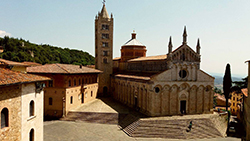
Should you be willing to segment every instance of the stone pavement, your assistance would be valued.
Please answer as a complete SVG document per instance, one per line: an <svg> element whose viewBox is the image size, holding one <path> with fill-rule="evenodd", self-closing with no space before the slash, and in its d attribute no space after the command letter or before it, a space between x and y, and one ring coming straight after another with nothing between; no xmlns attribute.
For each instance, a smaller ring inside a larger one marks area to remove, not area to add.
<svg viewBox="0 0 250 141"><path fill-rule="evenodd" d="M151 138L136 138L130 137L122 131L118 125L114 124L104 124L84 122L78 121L79 120L73 121L63 121L57 120L59 121L48 121L44 122L44 141L100 141L138 141L152 141L157 140L162 141L160 140L175 141L182 141L179 139L173 139ZM71 112L78 112L109 113L116 113L120 114L125 113L130 113L134 111L119 103L107 98L103 98L101 99L97 99L91 102L84 104L80 107ZM212 139L200 139L200 141L239 141L239 138L214 138ZM163 117L158 117L158 119L165 118ZM192 140L185 140L188 141L194 141ZM172 118L178 118L173 116ZM170 118L172 117L167 117Z"/></svg>
<svg viewBox="0 0 250 141"><path fill-rule="evenodd" d="M71 111L84 112L92 112L99 113L97 112L104 113L128 113L129 111L129 110L126 106L122 105L119 103L109 98L103 98L101 99L96 99L92 101L85 104L84 104L76 109L77 110L73 110Z"/></svg>
<svg viewBox="0 0 250 141"><path fill-rule="evenodd" d="M80 122L58 121L46 121L48 122L44 122L44 141L156 141L196 141L194 140L186 140L172 139L150 138L133 138L126 135L123 131L119 129L117 125L107 124L100 124L92 123ZM200 139L197 141L240 141L240 139L236 138L215 138L211 139Z"/></svg>

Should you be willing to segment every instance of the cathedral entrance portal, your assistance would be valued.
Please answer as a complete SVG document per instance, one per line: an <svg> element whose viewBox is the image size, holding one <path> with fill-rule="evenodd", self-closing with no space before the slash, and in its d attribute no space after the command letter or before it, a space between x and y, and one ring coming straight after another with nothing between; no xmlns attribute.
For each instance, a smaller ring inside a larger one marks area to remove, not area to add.
<svg viewBox="0 0 250 141"><path fill-rule="evenodd" d="M180 100L180 111L182 114L186 114L186 100L182 100L181 102Z"/></svg>

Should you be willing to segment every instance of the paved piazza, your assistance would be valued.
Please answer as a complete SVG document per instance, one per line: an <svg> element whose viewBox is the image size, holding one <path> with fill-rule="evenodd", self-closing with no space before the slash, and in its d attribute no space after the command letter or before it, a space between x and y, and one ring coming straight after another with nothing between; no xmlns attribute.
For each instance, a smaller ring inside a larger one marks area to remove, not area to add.
<svg viewBox="0 0 250 141"><path fill-rule="evenodd" d="M57 120L59 121L48 121L44 122L44 141L152 141L157 140L161 141L165 140L170 141L182 141L179 139L171 139L151 138L134 138L130 137L121 130L118 126L119 125L110 124L106 124L90 123L78 121L74 122L70 121L63 121ZM109 99L97 99L80 107L76 110L74 111L96 112L117 113L117 112L121 113L126 113L130 112L130 110L122 105L113 101ZM238 138L218 138L214 139L200 139L200 141L240 141L240 139ZM195 141L193 140L185 140L188 141Z"/></svg>

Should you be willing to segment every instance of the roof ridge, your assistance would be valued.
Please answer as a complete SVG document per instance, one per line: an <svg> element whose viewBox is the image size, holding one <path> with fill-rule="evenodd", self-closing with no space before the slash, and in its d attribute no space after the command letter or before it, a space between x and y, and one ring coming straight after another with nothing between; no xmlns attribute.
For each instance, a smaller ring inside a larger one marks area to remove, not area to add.
<svg viewBox="0 0 250 141"><path fill-rule="evenodd" d="M56 63L57 66L62 69L68 73L71 73L69 71L64 68L65 67L60 66L61 64Z"/></svg>

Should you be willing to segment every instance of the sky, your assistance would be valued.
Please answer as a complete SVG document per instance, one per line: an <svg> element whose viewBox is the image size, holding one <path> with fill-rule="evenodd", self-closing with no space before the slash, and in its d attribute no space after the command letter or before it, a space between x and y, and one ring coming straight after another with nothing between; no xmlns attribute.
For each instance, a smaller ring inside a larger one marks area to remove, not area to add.
<svg viewBox="0 0 250 141"><path fill-rule="evenodd" d="M244 0L239 1L235 0L167 0L106 0L106 5L109 15L113 12L114 20L114 36L113 57L120 57L120 49L123 44L131 38L131 34L134 29L137 34L137 39L145 45L147 49L147 56L167 54L168 48L169 37L172 36L173 50L182 44L182 37L184 26L187 26L188 44L193 50L196 50L197 39L200 38L201 52L201 69L211 74L224 74L225 70L226 64L230 62L232 76L247 77L247 65L245 61L250 59L250 0ZM102 0L45 0L41 1L35 0L9 0L0 2L1 11L0 14L0 37L7 36L24 39L37 44L47 44L64 48L76 49L86 51L94 56L94 20L95 16L102 7Z"/></svg>

